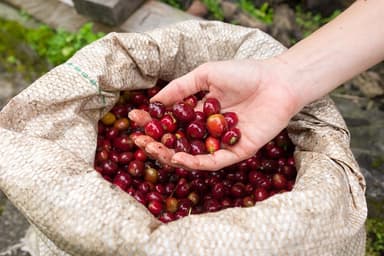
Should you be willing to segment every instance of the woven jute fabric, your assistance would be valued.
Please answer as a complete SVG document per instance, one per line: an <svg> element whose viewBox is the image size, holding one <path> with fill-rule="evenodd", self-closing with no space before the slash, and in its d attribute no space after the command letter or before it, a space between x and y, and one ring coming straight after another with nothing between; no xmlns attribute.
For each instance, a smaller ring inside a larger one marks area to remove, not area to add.
<svg viewBox="0 0 384 256"><path fill-rule="evenodd" d="M47 73L10 101L0 114L0 188L32 224L33 235L29 242L34 244L33 253L37 255L79 255L83 256L110 255L283 255L364 255L365 245L364 223L367 212L365 197L365 181L351 152L349 144L349 133L341 116L329 98L324 98L309 105L293 118L288 127L289 134L296 146L295 157L299 173L293 191L274 196L249 208L233 208L214 213L194 215L166 224L161 223L149 213L147 209L126 193L108 183L93 169L97 132L97 121L117 102L119 91L153 87L159 78L169 81L182 75L207 61L250 58L264 59L284 52L284 47L262 31L216 22L188 21L145 33L110 34L82 49L68 61Z"/></svg>

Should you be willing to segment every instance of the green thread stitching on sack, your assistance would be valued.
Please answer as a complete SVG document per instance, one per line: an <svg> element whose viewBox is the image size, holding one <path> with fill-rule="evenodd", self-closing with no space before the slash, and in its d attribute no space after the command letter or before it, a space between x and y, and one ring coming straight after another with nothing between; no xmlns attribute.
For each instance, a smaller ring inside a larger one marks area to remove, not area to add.
<svg viewBox="0 0 384 256"><path fill-rule="evenodd" d="M84 78L94 87L98 90L99 95L103 96L102 97L102 100L103 104L106 104L105 96L103 95L101 95L101 91L100 87L97 82L96 80L90 78L88 74L85 72L78 66L71 62L66 62L66 66L67 65L71 67Z"/></svg>

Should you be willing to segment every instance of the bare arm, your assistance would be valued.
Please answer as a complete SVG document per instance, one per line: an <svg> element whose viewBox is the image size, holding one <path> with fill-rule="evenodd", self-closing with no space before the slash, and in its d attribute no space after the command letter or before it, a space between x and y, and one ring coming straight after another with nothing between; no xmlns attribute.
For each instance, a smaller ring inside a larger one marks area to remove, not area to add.
<svg viewBox="0 0 384 256"><path fill-rule="evenodd" d="M151 100L160 102L169 105L201 90L209 90L208 97L216 97L222 104L224 111L233 111L239 113L239 127L243 134L242 140L233 147L210 154L193 156L185 153L176 153L145 136L137 140L137 144L143 148L153 156L169 164L193 169L208 170L216 170L248 158L286 126L293 115L300 111L305 105L323 96L344 82L378 62L384 58L384 24L382 17L384 13L384 0L358 0L337 18L291 48L279 56L263 61L246 60L240 61L230 61L204 64L186 75L173 81ZM130 117L136 121L146 120L140 112L130 113Z"/></svg>
<svg viewBox="0 0 384 256"><path fill-rule="evenodd" d="M281 63L275 65L283 65L282 70L287 70L286 79L293 88L293 92L298 98L298 103L303 106L328 93L346 81L384 59L384 1L380 0L358 0L332 21L325 25L305 39L301 41L285 52L273 60Z"/></svg>

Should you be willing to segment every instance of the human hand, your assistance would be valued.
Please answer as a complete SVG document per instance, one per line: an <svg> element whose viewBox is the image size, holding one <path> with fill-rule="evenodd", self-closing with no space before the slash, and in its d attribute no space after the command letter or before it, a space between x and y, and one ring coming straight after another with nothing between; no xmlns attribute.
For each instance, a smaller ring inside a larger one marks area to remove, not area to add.
<svg viewBox="0 0 384 256"><path fill-rule="evenodd" d="M278 69L276 64L269 61L242 60L206 63L200 66L191 72L171 82L150 100L151 102L158 101L166 105L171 105L182 100L187 97L200 91L208 91L206 97L215 97L221 102L222 112L236 112L239 119L237 126L241 131L242 137L236 145L218 150L212 154L192 155L182 152L175 152L148 136L143 135L135 139L135 143L153 157L164 163L189 169L206 170L217 170L248 158L255 154L257 150L269 141L285 128L290 118L301 108L290 88L289 83L279 76L283 71ZM152 119L147 112L140 110L134 110L129 113L129 117L138 124L143 126Z"/></svg>

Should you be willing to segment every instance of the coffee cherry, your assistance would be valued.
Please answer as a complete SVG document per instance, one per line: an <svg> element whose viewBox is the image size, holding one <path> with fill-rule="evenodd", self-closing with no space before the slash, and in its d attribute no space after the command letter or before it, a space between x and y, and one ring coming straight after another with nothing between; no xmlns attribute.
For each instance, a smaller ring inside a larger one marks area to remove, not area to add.
<svg viewBox="0 0 384 256"><path fill-rule="evenodd" d="M285 177L282 174L276 173L272 176L272 179L273 187L277 189L285 189L287 186L287 181Z"/></svg>
<svg viewBox="0 0 384 256"><path fill-rule="evenodd" d="M108 129L107 129L105 133L105 137L110 140L114 139L115 138L119 135L119 130L117 128L113 127Z"/></svg>
<svg viewBox="0 0 384 256"><path fill-rule="evenodd" d="M134 153L133 155L134 159L138 160L143 161L143 162L147 160L147 156L144 150L140 148L138 148Z"/></svg>
<svg viewBox="0 0 384 256"><path fill-rule="evenodd" d="M170 212L164 212L159 216L159 220L164 223L166 223L176 220L176 217L174 213Z"/></svg>
<svg viewBox="0 0 384 256"><path fill-rule="evenodd" d="M118 172L115 177L113 181L113 185L114 184L119 187L123 190L124 190L129 187L132 181L131 177L128 173L122 172Z"/></svg>
<svg viewBox="0 0 384 256"><path fill-rule="evenodd" d="M148 107L148 111L150 115L152 118L161 119L163 116L165 112L165 107L163 103L159 102L151 102Z"/></svg>
<svg viewBox="0 0 384 256"><path fill-rule="evenodd" d="M118 153L115 151L110 151L109 154L109 159L113 161L114 162L118 163L119 161L119 153Z"/></svg>
<svg viewBox="0 0 384 256"><path fill-rule="evenodd" d="M209 199L204 202L204 207L205 211L210 212L215 212L220 210L221 208L221 204L215 199Z"/></svg>
<svg viewBox="0 0 384 256"><path fill-rule="evenodd" d="M213 98L207 98L203 104L203 110L204 114L208 117L214 114L220 113L221 108L220 103L217 99Z"/></svg>
<svg viewBox="0 0 384 256"><path fill-rule="evenodd" d="M255 201L262 201L269 197L267 190L263 188L256 188L254 192L254 195Z"/></svg>
<svg viewBox="0 0 384 256"><path fill-rule="evenodd" d="M238 198L242 197L244 193L244 185L241 183L237 183L235 184L231 187L231 191L230 191L232 196Z"/></svg>
<svg viewBox="0 0 384 256"><path fill-rule="evenodd" d="M231 207L233 207L233 204L230 198L224 198L221 202L221 208L224 209Z"/></svg>
<svg viewBox="0 0 384 256"><path fill-rule="evenodd" d="M165 192L167 195L171 194L175 192L176 187L174 183L167 183L165 186Z"/></svg>
<svg viewBox="0 0 384 256"><path fill-rule="evenodd" d="M138 91L133 91L135 92L131 92L131 94L130 99L133 105L137 106L144 105L148 105L149 103L149 101L146 95L142 92Z"/></svg>
<svg viewBox="0 0 384 256"><path fill-rule="evenodd" d="M165 195L165 186L164 188L163 184L156 184L154 188L155 191L163 195L164 193Z"/></svg>
<svg viewBox="0 0 384 256"><path fill-rule="evenodd" d="M127 130L129 128L130 122L129 124L129 119L127 118L121 118L117 120L114 123L114 128L115 128L119 131Z"/></svg>
<svg viewBox="0 0 384 256"><path fill-rule="evenodd" d="M103 150L97 152L96 157L96 161L99 162L105 161L108 160L109 154L107 150L103 149Z"/></svg>
<svg viewBox="0 0 384 256"><path fill-rule="evenodd" d="M209 153L213 153L218 150L220 149L220 142L217 138L209 136L205 141L205 146L207 150Z"/></svg>
<svg viewBox="0 0 384 256"><path fill-rule="evenodd" d="M163 210L163 205L161 201L157 200L152 200L150 201L149 201L148 205L148 209L152 214L156 216L160 214Z"/></svg>
<svg viewBox="0 0 384 256"><path fill-rule="evenodd" d="M231 129L225 132L222 137L221 140L224 145L228 145L230 146L234 145L240 140L241 134L239 129L237 128L231 128Z"/></svg>
<svg viewBox="0 0 384 256"><path fill-rule="evenodd" d="M217 183L213 185L211 192L213 197L217 199L222 199L224 197L225 193L225 187L222 182L217 182Z"/></svg>
<svg viewBox="0 0 384 256"><path fill-rule="evenodd" d="M228 127L227 123L223 115L221 114L215 114L208 116L208 117L206 121L206 126L209 134L214 137L218 138L220 137L227 131Z"/></svg>
<svg viewBox="0 0 384 256"><path fill-rule="evenodd" d="M129 163L128 170L129 174L130 174L134 177L138 177L143 176L144 172L144 163L142 161L138 160L134 160Z"/></svg>
<svg viewBox="0 0 384 256"><path fill-rule="evenodd" d="M163 128L162 127L161 122L155 119L152 120L146 124L144 128L145 134L155 139L156 140L160 140L164 132Z"/></svg>
<svg viewBox="0 0 384 256"><path fill-rule="evenodd" d="M191 149L191 146L187 138L183 137L181 138L176 139L175 150L177 152L184 152L189 153Z"/></svg>
<svg viewBox="0 0 384 256"><path fill-rule="evenodd" d="M227 112L223 113L223 115L225 119L227 122L229 128L232 128L236 126L238 122L238 118L236 113L232 112Z"/></svg>
<svg viewBox="0 0 384 256"><path fill-rule="evenodd" d="M133 159L133 153L128 151L124 152L123 152L118 155L118 163L121 164L129 164Z"/></svg>
<svg viewBox="0 0 384 256"><path fill-rule="evenodd" d="M205 112L199 111L195 111L195 121L197 121L205 123L206 119L206 117L204 113Z"/></svg>
<svg viewBox="0 0 384 256"><path fill-rule="evenodd" d="M284 165L279 168L281 174L283 174L286 178L290 179L295 178L297 173L295 167L290 165Z"/></svg>
<svg viewBox="0 0 384 256"><path fill-rule="evenodd" d="M283 149L275 145L275 146L270 147L267 151L268 158L269 157L273 159L277 159L282 157L284 153Z"/></svg>
<svg viewBox="0 0 384 256"><path fill-rule="evenodd" d="M175 135L171 133L165 133L161 138L161 143L165 145L167 147L172 149L175 148L176 142L177 139Z"/></svg>
<svg viewBox="0 0 384 256"><path fill-rule="evenodd" d="M178 184L182 183L186 183L186 179L189 177L190 173L189 171L185 169L180 167L176 167L175 169L175 173L180 179L179 178L179 182Z"/></svg>
<svg viewBox="0 0 384 256"><path fill-rule="evenodd" d="M138 190L146 194L151 191L152 191L154 187L153 188L153 184L146 181L139 183L138 187L137 185Z"/></svg>
<svg viewBox="0 0 384 256"><path fill-rule="evenodd" d="M110 160L107 160L102 163L102 173L103 175L112 176L116 174L118 167L116 163Z"/></svg>
<svg viewBox="0 0 384 256"><path fill-rule="evenodd" d="M147 200L145 195L146 194L141 191L137 190L136 192L135 190L134 197L134 198L142 204L145 205L147 205Z"/></svg>
<svg viewBox="0 0 384 256"><path fill-rule="evenodd" d="M155 169L151 167L146 167L144 171L144 180L149 182L153 184L157 184L156 183L158 179L158 171Z"/></svg>
<svg viewBox="0 0 384 256"><path fill-rule="evenodd" d="M184 99L184 103L188 104L189 105L193 108L195 108L197 104L198 101L196 96L194 95L192 95Z"/></svg>
<svg viewBox="0 0 384 256"><path fill-rule="evenodd" d="M101 122L105 125L113 125L116 120L116 116L112 113L110 112L108 112L102 117Z"/></svg>
<svg viewBox="0 0 384 256"><path fill-rule="evenodd" d="M187 127L186 131L189 137L193 139L202 139L207 135L207 131L203 122L197 121L192 121Z"/></svg>
<svg viewBox="0 0 384 256"><path fill-rule="evenodd" d="M114 114L116 118L116 119L125 118L126 118L128 114L129 104L125 105L120 104L113 107L110 112Z"/></svg>
<svg viewBox="0 0 384 256"><path fill-rule="evenodd" d="M125 151L129 151L134 147L134 143L131 138L130 139L128 135L121 135L113 140L113 146L117 149L123 152Z"/></svg>
<svg viewBox="0 0 384 256"><path fill-rule="evenodd" d="M166 209L168 212L175 213L178 209L178 201L177 199L173 197L170 197L165 200Z"/></svg>
<svg viewBox="0 0 384 256"><path fill-rule="evenodd" d="M184 183L186 184L180 184L176 187L175 194L178 198L182 198L186 197L189 193L191 188L191 185L188 183Z"/></svg>
<svg viewBox="0 0 384 256"><path fill-rule="evenodd" d="M191 148L190 150L190 154L194 155L203 154L207 153L206 147L204 142L200 140L192 140L190 143Z"/></svg>
<svg viewBox="0 0 384 256"><path fill-rule="evenodd" d="M254 199L250 196L247 196L243 198L243 207L251 207L255 205L255 203Z"/></svg>
<svg viewBox="0 0 384 256"><path fill-rule="evenodd" d="M200 199L199 195L195 192L191 192L191 194L190 192L187 198L191 201L193 205L197 205L198 204Z"/></svg>
<svg viewBox="0 0 384 256"><path fill-rule="evenodd" d="M154 86L154 87L147 89L146 93L149 99L150 98L151 98L157 94L161 89L161 87L159 86Z"/></svg>
<svg viewBox="0 0 384 256"><path fill-rule="evenodd" d="M164 200L163 196L158 192L156 191L153 191L149 192L146 196L148 201L154 200L158 201L162 201Z"/></svg>
<svg viewBox="0 0 384 256"><path fill-rule="evenodd" d="M190 106L190 105L183 102L180 102L173 105L173 112L172 112L175 118L179 121L183 123L187 123L195 119L195 113L193 107Z"/></svg>
<svg viewBox="0 0 384 256"><path fill-rule="evenodd" d="M171 133L176 131L177 127L176 119L171 115L169 114L165 114L160 120L160 122L164 131L166 132L170 132Z"/></svg>
<svg viewBox="0 0 384 256"><path fill-rule="evenodd" d="M265 178L265 175L262 173L258 171L254 171L256 170L249 172L248 177L249 182L253 185L259 185L261 180Z"/></svg>

